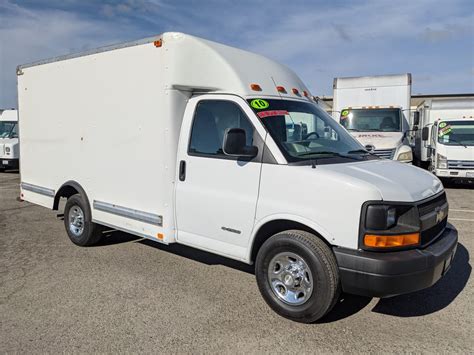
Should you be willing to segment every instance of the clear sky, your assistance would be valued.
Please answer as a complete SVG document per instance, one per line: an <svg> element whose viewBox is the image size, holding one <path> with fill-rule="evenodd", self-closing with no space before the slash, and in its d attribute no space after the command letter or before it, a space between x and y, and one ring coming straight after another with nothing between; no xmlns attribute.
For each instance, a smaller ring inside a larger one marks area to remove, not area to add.
<svg viewBox="0 0 474 355"><path fill-rule="evenodd" d="M0 108L16 107L16 83L15 68L19 64L105 45L146 37L166 31L184 32L263 54L289 66L302 77L314 95L331 95L333 77L407 73L413 73L413 93L459 93L474 92L474 0L433 1L429 0L356 0L352 1L242 0L174 0L0 0Z"/></svg>

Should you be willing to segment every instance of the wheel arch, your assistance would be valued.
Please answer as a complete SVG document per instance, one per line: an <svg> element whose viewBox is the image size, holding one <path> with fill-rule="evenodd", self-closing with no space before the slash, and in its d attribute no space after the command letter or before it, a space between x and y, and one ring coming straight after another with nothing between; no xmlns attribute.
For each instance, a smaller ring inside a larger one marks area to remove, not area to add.
<svg viewBox="0 0 474 355"><path fill-rule="evenodd" d="M248 263L253 263L255 260L258 252L260 248L266 240L275 234L287 230L302 230L314 234L326 243L330 247L332 246L330 241L332 240L329 233L323 228L308 220L295 216L272 216L262 220L255 226L253 234L249 244L249 252L247 257Z"/></svg>
<svg viewBox="0 0 474 355"><path fill-rule="evenodd" d="M83 187L76 181L71 180L66 182L60 187L55 195L53 205L53 210L58 210L59 206L60 199L61 197L68 198L75 194L79 194L83 197L89 211L91 211L91 209L88 197Z"/></svg>

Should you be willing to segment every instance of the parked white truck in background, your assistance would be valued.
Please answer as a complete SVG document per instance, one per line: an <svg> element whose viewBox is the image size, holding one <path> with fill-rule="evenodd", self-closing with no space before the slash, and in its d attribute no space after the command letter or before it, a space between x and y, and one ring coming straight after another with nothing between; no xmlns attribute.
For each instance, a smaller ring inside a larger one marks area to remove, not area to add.
<svg viewBox="0 0 474 355"><path fill-rule="evenodd" d="M280 315L301 322L311 322L324 316L336 302L340 291L382 297L410 292L431 286L447 272L456 251L457 231L447 223L448 205L442 184L434 175L411 166L397 163L368 154L352 136L316 105L304 84L290 69L258 55L180 33L166 33L160 36L21 66L17 68L21 131L21 195L24 200L57 210L61 198L65 198L64 225L71 241L82 246L94 244L102 237L99 226L107 226L167 244L180 243L255 265L257 283L266 302ZM203 290L196 284L196 292L219 292L227 280L216 277L216 290ZM136 172L123 168L124 164L136 166ZM44 157L48 157L48 169L44 169ZM157 276L166 271L157 267Z"/></svg>
<svg viewBox="0 0 474 355"><path fill-rule="evenodd" d="M452 99L447 98L439 99L429 99L420 104L417 110L419 114L418 130L415 137L415 158L418 164L425 167L437 176L444 179L474 178L474 97Z"/></svg>
<svg viewBox="0 0 474 355"><path fill-rule="evenodd" d="M19 165L19 150L18 127L18 112L14 109L0 109L0 171L7 169L17 169Z"/></svg>
<svg viewBox="0 0 474 355"><path fill-rule="evenodd" d="M357 139L369 150L381 157L408 163L412 162L412 150L407 136L411 128L410 120L411 74L395 75L338 78L334 78L333 89L333 117L339 122Z"/></svg>

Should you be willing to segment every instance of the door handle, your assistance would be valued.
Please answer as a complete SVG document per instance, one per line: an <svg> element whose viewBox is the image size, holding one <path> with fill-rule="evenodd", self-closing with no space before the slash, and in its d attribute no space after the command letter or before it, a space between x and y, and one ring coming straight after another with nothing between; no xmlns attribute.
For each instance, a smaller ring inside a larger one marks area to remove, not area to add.
<svg viewBox="0 0 474 355"><path fill-rule="evenodd" d="M186 162L183 160L181 160L179 166L179 179L180 181L184 181L186 177Z"/></svg>

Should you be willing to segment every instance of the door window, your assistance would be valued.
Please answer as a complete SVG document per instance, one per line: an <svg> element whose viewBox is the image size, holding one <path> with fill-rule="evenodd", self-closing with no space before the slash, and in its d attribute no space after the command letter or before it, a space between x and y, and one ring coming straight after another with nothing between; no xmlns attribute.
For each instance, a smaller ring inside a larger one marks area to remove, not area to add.
<svg viewBox="0 0 474 355"><path fill-rule="evenodd" d="M225 156L222 146L225 131L230 128L241 128L246 131L247 145L253 145L253 135L254 129L248 118L238 105L234 102L221 100L207 100L199 102L197 106L192 127L190 143L188 152L190 155Z"/></svg>

